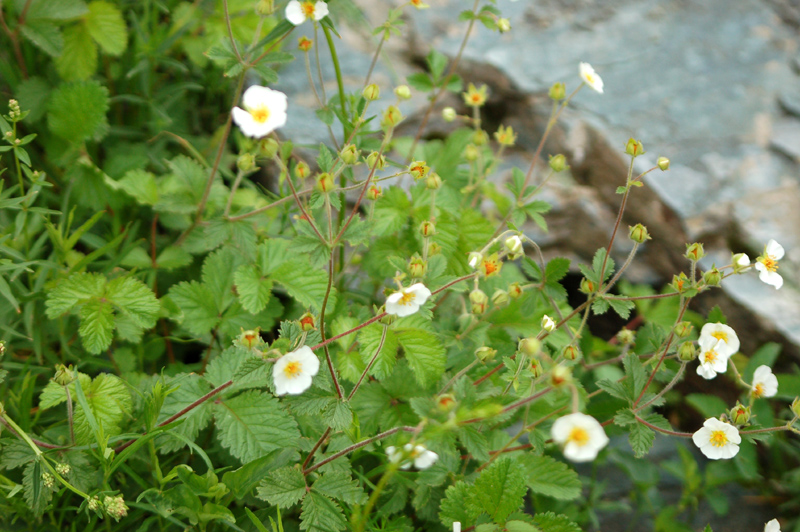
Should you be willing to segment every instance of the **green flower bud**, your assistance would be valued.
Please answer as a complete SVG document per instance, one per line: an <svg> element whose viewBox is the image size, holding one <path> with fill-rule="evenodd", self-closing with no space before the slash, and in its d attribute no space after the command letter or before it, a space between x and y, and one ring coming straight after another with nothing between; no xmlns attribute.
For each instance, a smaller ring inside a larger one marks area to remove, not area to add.
<svg viewBox="0 0 800 532"><path fill-rule="evenodd" d="M555 388L558 388L568 384L571 382L572 378L571 370L567 367L559 364L553 367L551 371L550 378L550 385Z"/></svg>
<svg viewBox="0 0 800 532"><path fill-rule="evenodd" d="M486 346L484 346L479 348L475 351L475 355L481 363L485 363L493 360L497 352L496 350Z"/></svg>
<svg viewBox="0 0 800 532"><path fill-rule="evenodd" d="M410 88L406 85L400 85L394 89L395 95L401 100L407 100L411 98L411 92Z"/></svg>
<svg viewBox="0 0 800 532"><path fill-rule="evenodd" d="M635 342L635 331L627 328L622 328L617 334L617 338L618 342L622 345L633 345Z"/></svg>
<svg viewBox="0 0 800 532"><path fill-rule="evenodd" d="M310 312L306 312L299 318L298 322L302 331L307 332L317 329L316 325L315 318Z"/></svg>
<svg viewBox="0 0 800 532"><path fill-rule="evenodd" d="M367 164L370 168L374 168L380 170L384 168L386 164L385 156L381 155L377 152L373 151L367 158Z"/></svg>
<svg viewBox="0 0 800 532"><path fill-rule="evenodd" d="M43 472L41 477L42 481L43 484L46 488L51 489L54 487L55 481L54 477L48 472Z"/></svg>
<svg viewBox="0 0 800 532"><path fill-rule="evenodd" d="M55 467L57 473L63 477L68 476L71 471L71 467L69 464L65 463L61 462L63 463L57 463Z"/></svg>
<svg viewBox="0 0 800 532"><path fill-rule="evenodd" d="M362 94L365 99L369 101L374 101L380 98L380 87L376 84L369 84L363 89Z"/></svg>
<svg viewBox="0 0 800 532"><path fill-rule="evenodd" d="M389 106L383 113L382 117L381 125L384 129L388 129L393 128L399 124L404 118L402 114L399 109L395 106Z"/></svg>
<svg viewBox="0 0 800 532"><path fill-rule="evenodd" d="M416 255L410 259L408 268L410 273L411 277L418 278L422 278L425 274L427 270L427 263L422 258Z"/></svg>
<svg viewBox="0 0 800 532"><path fill-rule="evenodd" d="M510 284L507 291L509 295L512 299L517 299L522 296L523 291L521 286L519 282L515 282Z"/></svg>
<svg viewBox="0 0 800 532"><path fill-rule="evenodd" d="M697 352L696 347L694 343L690 341L686 341L681 344L678 348L678 355L679 359L685 362L691 362L697 358Z"/></svg>
<svg viewBox="0 0 800 532"><path fill-rule="evenodd" d="M388 326L393 324L396 320L397 316L393 314L387 314L379 320L381 324L386 325ZM384 313L386 308L382 307L381 306L380 313Z"/></svg>
<svg viewBox="0 0 800 532"><path fill-rule="evenodd" d="M562 352L564 359L569 360L577 360L581 356L581 352L577 346L570 344L565 347Z"/></svg>
<svg viewBox="0 0 800 532"><path fill-rule="evenodd" d="M549 96L552 100L557 101L563 100L566 96L566 88L564 82L556 82L550 87L549 92Z"/></svg>
<svg viewBox="0 0 800 532"><path fill-rule="evenodd" d="M694 262L698 261L705 256L704 248L702 243L694 243L690 244L687 244L687 250L684 256L688 259Z"/></svg>
<svg viewBox="0 0 800 532"><path fill-rule="evenodd" d="M675 334L680 338L685 338L689 336L693 330L693 326L690 322L686 321L682 321L675 325Z"/></svg>
<svg viewBox="0 0 800 532"><path fill-rule="evenodd" d="M481 146L486 145L489 139L488 135L485 131L481 130L477 130L473 133L472 140L473 144L477 146Z"/></svg>
<svg viewBox="0 0 800 532"><path fill-rule="evenodd" d="M380 197L382 196L382 190L380 187L373 185L368 189L367 194L368 199L375 201L376 200Z"/></svg>
<svg viewBox="0 0 800 532"><path fill-rule="evenodd" d="M427 165L425 161L414 161L409 165L408 170L409 174L416 180L422 179L428 175L430 169Z"/></svg>
<svg viewBox="0 0 800 532"><path fill-rule="evenodd" d="M734 273L742 273L750 270L751 266L750 259L747 254L743 253L737 253L732 256L732 264Z"/></svg>
<svg viewBox="0 0 800 532"><path fill-rule="evenodd" d="M239 346L249 349L255 349L260 347L264 342L260 335L260 329L257 328L253 330L247 330L241 329L241 333L237 338L234 343Z"/></svg>
<svg viewBox="0 0 800 532"><path fill-rule="evenodd" d="M457 115L456 110L452 107L447 107L442 110L442 117L445 122L452 122L456 119Z"/></svg>
<svg viewBox="0 0 800 532"><path fill-rule="evenodd" d="M749 424L750 419L751 415L751 411L750 407L744 407L740 402L736 402L738 403L729 411L729 417L735 426L744 426Z"/></svg>
<svg viewBox="0 0 800 532"><path fill-rule="evenodd" d="M475 289L470 293L469 298L471 303L471 307L472 313L478 315L483 314L486 310L487 305L489 300L487 295L479 289Z"/></svg>
<svg viewBox="0 0 800 532"><path fill-rule="evenodd" d="M630 137L626 145L625 150L627 154L635 158L645 153L643 146L641 142Z"/></svg>
<svg viewBox="0 0 800 532"><path fill-rule="evenodd" d="M667 158L662 156L657 159L657 164L661 171L665 171L669 169L670 164L670 160Z"/></svg>
<svg viewBox="0 0 800 532"><path fill-rule="evenodd" d="M505 33L511 30L511 26L509 20L505 18L499 18L496 22L497 28L500 33Z"/></svg>
<svg viewBox="0 0 800 532"><path fill-rule="evenodd" d="M332 191L335 187L334 181L332 177L329 173L325 172L318 175L317 180L317 190L323 193L328 193Z"/></svg>
<svg viewBox="0 0 800 532"><path fill-rule="evenodd" d="M539 353L541 349L541 341L534 337L528 337L520 340L518 346L518 350L528 356L533 356Z"/></svg>
<svg viewBox="0 0 800 532"><path fill-rule="evenodd" d="M1 358L4 354L6 350L6 346L4 341L0 341L0 356Z"/></svg>
<svg viewBox="0 0 800 532"><path fill-rule="evenodd" d="M252 153L244 153L239 155L237 159L237 167L241 172L246 173L251 171L256 168L255 157Z"/></svg>
<svg viewBox="0 0 800 532"><path fill-rule="evenodd" d="M596 289L595 283L586 278L582 278L579 289L582 293L589 294L594 293Z"/></svg>
<svg viewBox="0 0 800 532"><path fill-rule="evenodd" d="M421 235L426 238L433 236L435 233L435 226L432 222L428 221L423 221L420 226L419 229Z"/></svg>
<svg viewBox="0 0 800 532"><path fill-rule="evenodd" d="M436 400L437 407L440 411L444 413L448 413L454 410L458 405L454 395L450 394L444 394L437 397Z"/></svg>
<svg viewBox="0 0 800 532"><path fill-rule="evenodd" d="M267 137L262 139L258 141L258 156L266 158L273 158L277 153L279 148L279 144L275 139Z"/></svg>
<svg viewBox="0 0 800 532"><path fill-rule="evenodd" d="M56 370L53 381L62 386L65 386L73 382L76 378L76 376L72 365L66 366L62 364L58 364L55 368Z"/></svg>
<svg viewBox="0 0 800 532"><path fill-rule="evenodd" d="M674 275L671 285L678 293L682 293L686 291L691 288L691 283L686 275L682 272L678 275Z"/></svg>
<svg viewBox="0 0 800 532"><path fill-rule="evenodd" d="M529 370L532 374L534 378L540 377L543 373L543 368L541 362L537 358L533 357L530 360L530 365Z"/></svg>
<svg viewBox="0 0 800 532"><path fill-rule="evenodd" d="M359 152L355 145L351 144L347 144L341 151L340 156L343 162L348 165L354 165L358 162L359 158Z"/></svg>
<svg viewBox="0 0 800 532"><path fill-rule="evenodd" d="M257 4L255 9L257 14L262 16L266 16L271 15L274 11L274 0L259 0Z"/></svg>
<svg viewBox="0 0 800 532"><path fill-rule="evenodd" d="M295 175L298 179L304 179L310 175L310 170L309 165L301 161L296 164L294 171Z"/></svg>
<svg viewBox="0 0 800 532"><path fill-rule="evenodd" d="M442 185L442 180L438 173L434 172L431 172L426 179L426 185L429 190L438 190Z"/></svg>
<svg viewBox="0 0 800 532"><path fill-rule="evenodd" d="M722 277L722 272L715 267L713 267L709 270L703 274L703 280L707 286L717 286L721 283Z"/></svg>
<svg viewBox="0 0 800 532"><path fill-rule="evenodd" d="M519 236L515 235L508 238L504 241L504 244L509 253L514 254L519 253L523 248L522 240Z"/></svg>
<svg viewBox="0 0 800 532"><path fill-rule="evenodd" d="M508 304L510 300L509 295L505 290L499 289L494 292L491 300L494 305L499 307Z"/></svg>
<svg viewBox="0 0 800 532"><path fill-rule="evenodd" d="M428 257L432 257L440 253L441 253L442 248L441 247L438 243L434 242L429 242L428 247Z"/></svg>
<svg viewBox="0 0 800 532"><path fill-rule="evenodd" d="M793 401L791 405L791 409L795 417L800 417L800 397L796 397ZM0 413L2 413L2 404L0 404Z"/></svg>
<svg viewBox="0 0 800 532"><path fill-rule="evenodd" d="M551 168L554 172L561 172L567 169L566 158L563 154L558 154L554 156L552 154L549 158L549 164Z"/></svg>
<svg viewBox="0 0 800 532"><path fill-rule="evenodd" d="M463 155L465 159L469 162L473 162L477 160L479 156L479 151L477 147L473 144L468 144L465 149Z"/></svg>
<svg viewBox="0 0 800 532"><path fill-rule="evenodd" d="M634 226L629 226L629 235L630 239L637 243L641 244L651 239L651 237L645 226L641 224L637 224Z"/></svg>

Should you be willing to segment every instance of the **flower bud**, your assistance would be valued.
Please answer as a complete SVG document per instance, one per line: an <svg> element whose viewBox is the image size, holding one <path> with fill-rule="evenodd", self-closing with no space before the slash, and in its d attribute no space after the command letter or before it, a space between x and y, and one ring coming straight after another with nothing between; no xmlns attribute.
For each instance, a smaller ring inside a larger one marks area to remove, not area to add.
<svg viewBox="0 0 800 532"><path fill-rule="evenodd" d="M743 426L749 424L750 419L751 415L751 411L750 407L746 407L739 402L729 411L729 417L733 424L737 426Z"/></svg>
<svg viewBox="0 0 800 532"><path fill-rule="evenodd" d="M437 407L440 411L444 413L448 413L454 410L458 405L458 404L455 398L452 394L444 394L436 397L436 403Z"/></svg>
<svg viewBox="0 0 800 532"><path fill-rule="evenodd" d="M62 364L58 364L55 368L56 370L53 381L62 386L65 386L73 382L76 378L76 376L72 365L66 366Z"/></svg>
<svg viewBox="0 0 800 532"><path fill-rule="evenodd" d="M306 312L299 318L298 322L300 327L302 331L307 332L311 331L316 329L315 317L310 312Z"/></svg>
<svg viewBox="0 0 800 532"><path fill-rule="evenodd" d="M266 16L271 15L274 11L274 0L259 0L256 5L255 9L257 14L262 16Z"/></svg>
<svg viewBox="0 0 800 532"><path fill-rule="evenodd" d="M6 350L5 342L1 340L0 341L0 356L1 358L4 354Z"/></svg>
<svg viewBox="0 0 800 532"><path fill-rule="evenodd" d="M380 98L380 87L376 84L369 84L363 89L362 94L365 99L369 101L374 101Z"/></svg>
<svg viewBox="0 0 800 532"><path fill-rule="evenodd" d="M528 337L520 340L518 344L518 350L528 356L533 356L539 353L541 349L541 341L534 337Z"/></svg>
<svg viewBox="0 0 800 532"><path fill-rule="evenodd" d="M442 185L442 180L438 173L434 172L430 172L426 180L426 185L427 189L432 190L438 190Z"/></svg>
<svg viewBox="0 0 800 532"><path fill-rule="evenodd" d="M477 269L483 260L483 255L478 252L470 252L468 255L468 263L470 267Z"/></svg>
<svg viewBox="0 0 800 532"><path fill-rule="evenodd" d="M381 126L386 129L393 128L399 124L404 118L402 114L399 109L395 106L389 106L383 113L382 117Z"/></svg>
<svg viewBox="0 0 800 532"><path fill-rule="evenodd" d="M423 221L420 226L419 229L421 235L426 238L433 236L435 233L435 226L432 222L428 221Z"/></svg>
<svg viewBox="0 0 800 532"><path fill-rule="evenodd" d="M744 253L740 253L732 255L732 265L734 273L742 273L748 271L750 268L751 263L750 259L748 255Z"/></svg>
<svg viewBox="0 0 800 532"><path fill-rule="evenodd" d="M65 463L57 463L55 467L56 472L61 476L64 477L68 475L71 471L71 467L69 464Z"/></svg>
<svg viewBox="0 0 800 532"><path fill-rule="evenodd" d="M258 145L258 156L266 158L273 158L277 154L279 147L278 143L275 139L267 137L259 140Z"/></svg>
<svg viewBox="0 0 800 532"><path fill-rule="evenodd" d="M488 135L484 130L479 130L474 131L472 138L472 142L477 146L482 146L486 144L489 140Z"/></svg>
<svg viewBox="0 0 800 532"><path fill-rule="evenodd" d="M498 351L487 346L482 346L475 351L475 355L481 363L491 362L494 358Z"/></svg>
<svg viewBox="0 0 800 532"><path fill-rule="evenodd" d="M550 385L555 388L557 388L569 383L572 379L571 370L567 367L559 364L553 367L551 371L550 378Z"/></svg>
<svg viewBox="0 0 800 532"><path fill-rule="evenodd" d="M463 153L464 158L469 162L473 162L479 158L479 152L478 147L473 144L468 144L465 149Z"/></svg>
<svg viewBox="0 0 800 532"><path fill-rule="evenodd" d="M594 293L596 289L595 283L584 277L581 281L579 289L582 293L589 294Z"/></svg>
<svg viewBox="0 0 800 532"><path fill-rule="evenodd" d="M432 257L440 253L441 253L442 248L441 247L438 243L434 242L429 242L428 247L428 257Z"/></svg>
<svg viewBox="0 0 800 532"><path fill-rule="evenodd" d="M313 41L304 36L298 39L298 47L301 51L308 52L313 46Z"/></svg>
<svg viewBox="0 0 800 532"><path fill-rule="evenodd" d="M255 157L252 153L242 153L237 159L237 167L241 172L246 173L251 171L256 168Z"/></svg>
<svg viewBox="0 0 800 532"><path fill-rule="evenodd" d="M505 33L511 30L511 26L509 20L505 18L499 18L496 22L497 28L500 33Z"/></svg>
<svg viewBox="0 0 800 532"><path fill-rule="evenodd" d="M703 279L704 283L708 286L717 286L721 283L722 277L722 273L716 267L712 266L712 268L703 274Z"/></svg>
<svg viewBox="0 0 800 532"><path fill-rule="evenodd" d="M368 189L367 194L368 199L372 200L376 200L382 196L382 189L377 186L373 185Z"/></svg>
<svg viewBox="0 0 800 532"><path fill-rule="evenodd" d="M379 320L381 324L388 326L392 325L396 320L397 316L393 314L387 314ZM380 313L384 313L386 308L382 307L381 306Z"/></svg>
<svg viewBox="0 0 800 532"><path fill-rule="evenodd" d="M543 315L541 322L541 326L545 331L550 332L554 331L556 328L556 324L552 318L547 315Z"/></svg>
<svg viewBox="0 0 800 532"><path fill-rule="evenodd" d="M469 297L471 304L471 310L473 314L480 315L485 313L488 302L488 296L484 292L479 289L471 291Z"/></svg>
<svg viewBox="0 0 800 532"><path fill-rule="evenodd" d="M348 165L354 165L358 162L359 158L359 152L355 145L351 144L347 144L341 151L340 156L343 162Z"/></svg>
<svg viewBox="0 0 800 532"><path fill-rule="evenodd" d="M47 488L51 490L54 486L55 482L55 478L48 472L43 472L41 477L43 485Z"/></svg>
<svg viewBox="0 0 800 532"><path fill-rule="evenodd" d="M618 341L621 345L633 345L635 342L635 331L627 328L623 328L618 332L616 336Z"/></svg>
<svg viewBox="0 0 800 532"><path fill-rule="evenodd" d="M499 307L508 304L510 300L509 295L506 291L501 289L497 289L494 293L491 300L494 305Z"/></svg>
<svg viewBox="0 0 800 532"><path fill-rule="evenodd" d="M452 122L456 119L457 113L453 107L445 107L442 111L442 117L445 122Z"/></svg>
<svg viewBox="0 0 800 532"><path fill-rule="evenodd" d="M241 333L237 338L235 342L238 346L250 349L254 349L260 347L264 342L260 335L260 329L257 328L253 330L247 330L241 329Z"/></svg>
<svg viewBox="0 0 800 532"><path fill-rule="evenodd" d="M386 163L385 156L381 155L377 152L373 151L367 158L367 164L370 168L374 168L380 170L384 168Z"/></svg>
<svg viewBox="0 0 800 532"><path fill-rule="evenodd" d="M702 243L694 243L690 244L687 244L687 250L684 256L688 259L694 262L698 261L705 256L704 248Z"/></svg>
<svg viewBox="0 0 800 532"><path fill-rule="evenodd" d="M572 361L577 359L582 355L579 349L576 345L570 344L565 347L562 351L562 356L565 358L563 359Z"/></svg>
<svg viewBox="0 0 800 532"><path fill-rule="evenodd" d="M430 170L425 161L414 161L409 165L408 170L409 174L416 180L422 179L427 176Z"/></svg>
<svg viewBox="0 0 800 532"><path fill-rule="evenodd" d="M522 242L519 236L515 235L508 238L504 241L504 244L509 253L515 254L520 252L522 250L523 246Z"/></svg>
<svg viewBox="0 0 800 532"><path fill-rule="evenodd" d="M320 192L325 193L329 193L334 189L335 185L334 181L331 175L327 172L323 172L317 176L317 188Z"/></svg>
<svg viewBox="0 0 800 532"><path fill-rule="evenodd" d="M563 154L558 154L554 156L552 154L549 158L549 165L554 172L561 172L567 169L566 158Z"/></svg>
<svg viewBox="0 0 800 532"><path fill-rule="evenodd" d="M113 517L117 521L123 517L127 516L128 508L124 501L123 497L114 497L106 496L104 499L104 505L109 516Z"/></svg>
<svg viewBox="0 0 800 532"><path fill-rule="evenodd" d="M505 127L501 125L498 129L494 134L495 139L500 145L509 147L514 145L517 139L517 135L511 126Z"/></svg>
<svg viewBox="0 0 800 532"><path fill-rule="evenodd" d="M634 226L629 226L629 235L630 239L637 243L641 244L651 239L651 237L645 226L641 224L637 224Z"/></svg>
<svg viewBox="0 0 800 532"><path fill-rule="evenodd" d="M675 334L680 338L685 338L689 336L693 330L693 326L690 322L686 321L681 321L674 326Z"/></svg>
<svg viewBox="0 0 800 532"><path fill-rule="evenodd" d="M540 377L543 373L543 367L540 361L534 357L530 357L530 365L529 370L532 374L534 378Z"/></svg>
<svg viewBox="0 0 800 532"><path fill-rule="evenodd" d="M678 293L682 293L686 291L691 288L691 284L687 276L682 272L678 275L673 275L673 280L671 285Z"/></svg>
<svg viewBox="0 0 800 532"><path fill-rule="evenodd" d="M310 175L310 168L305 162L299 161L295 167L294 172L296 177L300 179L304 179Z"/></svg>
<svg viewBox="0 0 800 532"><path fill-rule="evenodd" d="M548 95L552 100L557 101L563 100L566 96L566 88L564 82L556 82L550 87Z"/></svg>
<svg viewBox="0 0 800 532"><path fill-rule="evenodd" d="M394 89L394 93L398 99L403 100L407 100L411 98L411 92L410 88L406 85L400 85Z"/></svg>
<svg viewBox="0 0 800 532"><path fill-rule="evenodd" d="M790 407L795 417L800 417L800 397L796 397L793 401ZM0 403L0 413L2 410L2 406Z"/></svg>
<svg viewBox="0 0 800 532"><path fill-rule="evenodd" d="M626 144L625 150L627 154L635 158L645 153L643 146L641 142L630 137Z"/></svg>
<svg viewBox="0 0 800 532"><path fill-rule="evenodd" d="M418 278L422 278L425 274L427 270L427 262L417 255L410 259L408 268L410 273L411 277Z"/></svg>
<svg viewBox="0 0 800 532"><path fill-rule="evenodd" d="M521 296L523 292L522 288L518 282L515 282L510 284L507 291L511 299L517 299Z"/></svg>
<svg viewBox="0 0 800 532"><path fill-rule="evenodd" d="M97 496L93 496L87 499L87 506L90 511L96 511L100 509L101 505L101 504L98 497Z"/></svg>
<svg viewBox="0 0 800 532"><path fill-rule="evenodd" d="M354 253L351 257L350 261L352 265L358 265L362 263L363 259L363 255L359 253Z"/></svg>
<svg viewBox="0 0 800 532"><path fill-rule="evenodd" d="M696 347L694 343L690 341L686 341L681 344L678 348L678 355L679 359L685 362L690 362L696 359L697 355Z"/></svg>
<svg viewBox="0 0 800 532"><path fill-rule="evenodd" d="M670 164L670 160L667 158L662 156L657 159L657 164L661 171L665 171L669 169Z"/></svg>

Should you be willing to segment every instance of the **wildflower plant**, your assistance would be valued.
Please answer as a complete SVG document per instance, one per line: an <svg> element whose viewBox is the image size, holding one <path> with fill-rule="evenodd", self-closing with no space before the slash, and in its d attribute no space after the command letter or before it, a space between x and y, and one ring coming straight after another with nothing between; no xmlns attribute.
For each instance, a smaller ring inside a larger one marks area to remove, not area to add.
<svg viewBox="0 0 800 532"><path fill-rule="evenodd" d="M702 243L687 243L686 265L661 292L625 283L623 276L642 248L659 240L638 222L629 227L628 257L616 260L621 221L647 174L669 170L669 158L636 175L633 161L645 153L642 141L631 138L619 151L631 164L620 180L618 219L610 238L586 264L544 255L528 226L547 232L548 203L540 195L553 175L569 170L567 156L543 151L562 112L586 87L603 94L602 70L582 62L548 91L554 108L528 168L501 173L504 152L517 148L518 133L507 124L485 131L491 88L455 75L473 31L514 32L499 3L483 0L460 14L464 43L454 58L430 49L424 70L391 87L373 79L372 70L388 40L404 38L404 16L430 6L415 0L389 10L375 29L374 65L346 88L340 65L340 30L350 5L332 1L252 1L129 3L95 0L0 2L0 91L13 97L0 120L0 476L2 526L134 530L386 530L573 531L594 520L601 485L581 478L572 463L632 461L648 454L657 435L693 442L708 459L734 461L753 478L756 450L799 433L800 400L787 409L786 375L774 373L776 349L741 354L739 336L718 309L705 318L688 309L695 296L723 285L731 275L754 275L778 289L783 248L771 240L754 263L740 252L728 264L701 272ZM300 106L314 105L318 131L331 140L317 146L301 145L284 133ZM304 99L276 90L282 63L304 62L309 82ZM589 318L612 312L629 324L606 342L589 332ZM704 414L689 433L672 424L664 410L689 405ZM707 380L708 392L683 398L676 387L692 369ZM713 392L722 373L738 385L740 402L730 406ZM443 139L424 140L430 117L441 115L451 129ZM428 96L418 124L405 122L418 95ZM568 298L566 276L581 275L579 304ZM612 442L625 434L631 447Z"/></svg>

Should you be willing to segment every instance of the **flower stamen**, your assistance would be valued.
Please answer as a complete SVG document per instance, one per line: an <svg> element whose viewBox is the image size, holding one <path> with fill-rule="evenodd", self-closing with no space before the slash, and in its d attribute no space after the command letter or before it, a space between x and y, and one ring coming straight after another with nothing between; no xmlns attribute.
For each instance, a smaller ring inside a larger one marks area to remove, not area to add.
<svg viewBox="0 0 800 532"><path fill-rule="evenodd" d="M298 376L302 371L302 364L297 361L292 361L287 364L283 370L287 378L294 378Z"/></svg>
<svg viewBox="0 0 800 532"><path fill-rule="evenodd" d="M580 427L574 427L570 432L567 440L573 442L581 447L585 445L589 442L590 438L589 434L584 428Z"/></svg>
<svg viewBox="0 0 800 532"><path fill-rule="evenodd" d="M721 447L728 443L729 441L725 432L721 430L716 430L711 433L709 440L712 445L716 447Z"/></svg>

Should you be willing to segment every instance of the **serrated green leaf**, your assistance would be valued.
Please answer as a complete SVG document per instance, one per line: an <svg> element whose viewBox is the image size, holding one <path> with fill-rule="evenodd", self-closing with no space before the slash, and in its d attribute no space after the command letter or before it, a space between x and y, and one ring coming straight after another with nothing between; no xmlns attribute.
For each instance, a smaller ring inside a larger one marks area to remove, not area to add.
<svg viewBox="0 0 800 532"><path fill-rule="evenodd" d="M279 448L296 446L300 435L295 420L287 414L276 399L256 390L249 390L233 398L224 399L213 405L215 419L218 430L218 437L223 447L227 448L232 455L244 462L248 462L256 459L272 450Z"/></svg>
<svg viewBox="0 0 800 532"><path fill-rule="evenodd" d="M481 462L487 462L489 459L489 452L490 446L485 435L472 426L465 425L459 428L458 433L459 439L470 454L477 460Z"/></svg>
<svg viewBox="0 0 800 532"><path fill-rule="evenodd" d="M395 332L387 328L386 335L382 349L370 370L369 375L373 376L380 380L384 379L390 375L395 364L399 344ZM361 330L358 335L359 349L362 361L366 364L375 356L378 347L385 327L380 324L373 324Z"/></svg>
<svg viewBox="0 0 800 532"><path fill-rule="evenodd" d="M606 379L603 379L597 382L598 387L605 391L614 397L625 400L629 400L628 390L624 384Z"/></svg>
<svg viewBox="0 0 800 532"><path fill-rule="evenodd" d="M625 385L628 390L629 396L632 400L636 400L641 393L648 379L647 375L641 362L638 356L632 353L626 356L623 360L623 364L627 378L625 381Z"/></svg>
<svg viewBox="0 0 800 532"><path fill-rule="evenodd" d="M169 297L183 311L182 325L190 332L197 335L207 334L219 321L220 317L214 301L213 293L205 285L195 281L178 283L169 290Z"/></svg>
<svg viewBox="0 0 800 532"><path fill-rule="evenodd" d="M210 391L212 387L201 377L193 374L179 374L168 381L169 386L178 388L165 397L157 422L162 423L172 416L202 397ZM181 423L170 429L170 432L178 433L190 441L196 440L198 435L209 423L212 417L212 401L206 401L181 417ZM159 437L159 452L164 454L173 452L184 447L186 443L176 438Z"/></svg>
<svg viewBox="0 0 800 532"><path fill-rule="evenodd" d="M64 46L64 40L61 32L57 26L47 21L29 21L20 27L20 31L26 38L40 49L52 57L58 57L62 53Z"/></svg>
<svg viewBox="0 0 800 532"><path fill-rule="evenodd" d="M29 20L47 19L50 20L67 20L77 18L84 15L88 12L88 8L83 0L34 0L30 5L27 18Z"/></svg>
<svg viewBox="0 0 800 532"><path fill-rule="evenodd" d="M615 424L622 427L635 424L638 422L634 413L629 407L625 409L621 410L615 415L614 420Z"/></svg>
<svg viewBox="0 0 800 532"><path fill-rule="evenodd" d="M629 442L637 458L641 458L648 453L654 442L655 438L655 434L653 430L641 423L637 423L633 427L629 436Z"/></svg>
<svg viewBox="0 0 800 532"><path fill-rule="evenodd" d="M288 508L300 501L306 495L306 487L305 478L302 472L297 467L283 467L267 474L257 489L257 496L262 499L266 500L269 504L283 508Z"/></svg>
<svg viewBox="0 0 800 532"><path fill-rule="evenodd" d="M505 523L505 528L506 532L543 532L542 530L531 524L527 523L523 521L516 520L512 520Z"/></svg>
<svg viewBox="0 0 800 532"><path fill-rule="evenodd" d="M324 495L312 489L305 498L302 505L301 520L300 529L312 532L334 532L347 528L347 523L341 509L336 503Z"/></svg>
<svg viewBox="0 0 800 532"><path fill-rule="evenodd" d="M527 485L533 492L563 500L572 500L578 498L581 493L582 485L577 473L566 464L546 455L525 455L523 462L526 468Z"/></svg>
<svg viewBox="0 0 800 532"><path fill-rule="evenodd" d="M82 306L79 312L80 320L79 332L84 346L89 353L93 354L97 354L103 351L109 347L113 338L114 324L113 308L110 303L97 299L92 299Z"/></svg>
<svg viewBox="0 0 800 532"><path fill-rule="evenodd" d="M411 204L405 191L398 187L391 187L384 190L384 195L376 201L372 227L372 235L381 236L397 232L408 222Z"/></svg>
<svg viewBox="0 0 800 532"><path fill-rule="evenodd" d="M44 486L42 475L46 471L39 461L37 460L27 465L24 470L23 477L24 497L28 506L36 516L41 516L52 498L52 490Z"/></svg>
<svg viewBox="0 0 800 532"><path fill-rule="evenodd" d="M86 26L89 33L105 53L115 56L121 55L125 50L127 43L127 27L121 12L115 5L101 0L91 2L88 6L89 12L85 20Z"/></svg>
<svg viewBox="0 0 800 532"><path fill-rule="evenodd" d="M600 280L602 269L603 271L602 281L604 281L611 276L614 271L615 263L613 259L609 256L606 260L606 248L599 248L593 257L592 270L596 279ZM603 265L605 261L605 269L603 270Z"/></svg>
<svg viewBox="0 0 800 532"><path fill-rule="evenodd" d="M557 257L548 262L545 269L545 277L548 282L552 282L559 281L566 276L569 271L571 262L569 258Z"/></svg>
<svg viewBox="0 0 800 532"><path fill-rule="evenodd" d="M49 291L47 295L47 300L45 304L47 317L53 319L72 309L75 305L101 295L107 280L103 275L95 273L75 273L66 279L59 281L53 290Z"/></svg>
<svg viewBox="0 0 800 532"><path fill-rule="evenodd" d="M106 288L105 297L111 302L124 314L129 316L140 326L146 329L155 326L161 307L153 292L142 282L132 277L116 278L109 282Z"/></svg>
<svg viewBox="0 0 800 532"><path fill-rule="evenodd" d="M273 284L271 280L261 275L260 269L254 265L242 265L235 271L234 280L241 304L249 313L256 314L265 308L269 301Z"/></svg>
<svg viewBox="0 0 800 532"><path fill-rule="evenodd" d="M635 305L633 301L626 300L612 299L606 299L606 301L610 306L621 318L626 319L630 317L631 310L635 308Z"/></svg>
<svg viewBox="0 0 800 532"><path fill-rule="evenodd" d="M608 311L610 307L609 303L606 299L598 298L593 302L592 306L592 310L595 315L601 315Z"/></svg>
<svg viewBox="0 0 800 532"><path fill-rule="evenodd" d="M309 264L302 261L294 261L285 264L276 269L272 274L272 279L286 289L290 296L296 299L304 306L309 306L316 310L320 310L327 288L328 275L324 270L312 268ZM335 308L336 292L333 287L328 302L328 308Z"/></svg>
<svg viewBox="0 0 800 532"><path fill-rule="evenodd" d="M48 124L51 131L59 137L72 142L81 142L90 138L100 139L108 129L106 115L109 105L107 89L94 81L72 83L63 84L52 93L48 109Z"/></svg>
<svg viewBox="0 0 800 532"><path fill-rule="evenodd" d="M357 480L353 480L350 473L343 471L330 471L325 473L314 482L312 489L330 498L342 501L349 504L365 504L367 500L367 495L361 487Z"/></svg>
<svg viewBox="0 0 800 532"><path fill-rule="evenodd" d="M81 387L92 415L106 436L113 436L121 433L120 424L132 411L132 401L130 393L124 381L116 376L108 374L101 374L94 378L88 387ZM82 407L78 406L74 411L74 426L76 443L81 444L95 443L95 438L88 416Z"/></svg>
<svg viewBox="0 0 800 532"><path fill-rule="evenodd" d="M474 521L477 515L468 504L468 501L472 486L461 480L460 480L446 489L444 498L441 500L439 518L442 524L448 528L452 528L453 522L461 522L464 527L470 526Z"/></svg>
<svg viewBox="0 0 800 532"><path fill-rule="evenodd" d="M140 204L152 206L159 202L159 193L155 177L152 173L139 169L135 169L127 172L119 181L115 181L111 184L112 188L120 189L137 200Z"/></svg>
<svg viewBox="0 0 800 532"><path fill-rule="evenodd" d="M493 463L481 473L470 490L468 502L490 516L494 522L500 524L504 523L509 515L519 509L523 502L527 489L524 471L514 460L507 458L501 458Z"/></svg>
<svg viewBox="0 0 800 532"><path fill-rule="evenodd" d="M446 351L435 334L419 329L397 329L396 333L399 344L403 347L405 357L417 381L421 386L426 387L438 381L444 373L446 361Z"/></svg>
<svg viewBox="0 0 800 532"><path fill-rule="evenodd" d="M579 526L573 522L565 515L558 515L552 512L538 512L534 517L534 523L540 528L542 532L582 532Z"/></svg>
<svg viewBox="0 0 800 532"><path fill-rule="evenodd" d="M323 410L322 415L329 427L337 431L344 430L350 427L353 421L353 414L349 404L344 401L334 401Z"/></svg>
<svg viewBox="0 0 800 532"><path fill-rule="evenodd" d="M84 80L92 76L97 69L98 55L97 46L83 23L66 27L63 33L63 49L56 61L56 68L61 78L67 81L77 81ZM74 115L73 120L80 122L80 115ZM66 138L63 134L58 135Z"/></svg>

